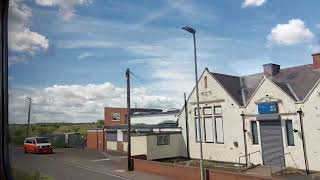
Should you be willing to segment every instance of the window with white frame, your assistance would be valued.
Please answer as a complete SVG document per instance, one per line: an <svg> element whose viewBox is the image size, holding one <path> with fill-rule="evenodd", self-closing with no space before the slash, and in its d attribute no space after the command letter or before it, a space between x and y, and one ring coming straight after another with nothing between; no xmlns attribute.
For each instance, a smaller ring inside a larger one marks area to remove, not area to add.
<svg viewBox="0 0 320 180"><path fill-rule="evenodd" d="M120 121L120 113L111 113L111 120L114 121Z"/></svg>
<svg viewBox="0 0 320 180"><path fill-rule="evenodd" d="M164 134L162 135L157 135L157 145L169 145L170 143L170 135L168 134Z"/></svg>

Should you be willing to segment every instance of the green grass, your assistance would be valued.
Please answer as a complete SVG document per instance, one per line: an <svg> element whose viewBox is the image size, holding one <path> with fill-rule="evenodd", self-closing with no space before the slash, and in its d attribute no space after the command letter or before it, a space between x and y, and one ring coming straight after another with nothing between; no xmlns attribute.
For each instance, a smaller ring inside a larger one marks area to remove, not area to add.
<svg viewBox="0 0 320 180"><path fill-rule="evenodd" d="M30 171L24 170L17 168L12 168L12 172L13 178L15 180L53 180L53 178L40 172L41 171Z"/></svg>
<svg viewBox="0 0 320 180"><path fill-rule="evenodd" d="M90 128L97 128L102 123L100 122L96 123L47 123L31 124L30 127L30 137L33 136L44 136L52 134L61 133L79 133L83 135L86 134L86 130ZM18 145L22 145L26 136L27 126L28 125L22 124L11 124L9 127L10 139L10 143L13 144ZM57 143L56 147L57 146L61 147Z"/></svg>

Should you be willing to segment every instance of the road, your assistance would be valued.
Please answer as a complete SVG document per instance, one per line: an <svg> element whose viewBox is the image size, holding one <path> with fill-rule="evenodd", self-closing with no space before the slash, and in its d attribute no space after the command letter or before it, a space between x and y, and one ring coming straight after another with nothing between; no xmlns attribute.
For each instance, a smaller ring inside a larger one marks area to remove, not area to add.
<svg viewBox="0 0 320 180"><path fill-rule="evenodd" d="M10 152L11 164L14 166L24 170L37 170L57 180L125 180L138 179L145 180L149 179L158 180L165 180L166 178L154 175L137 172L126 172L126 157L120 154L113 154L97 151L81 149L57 149L54 154L24 154L21 148L11 148Z"/></svg>

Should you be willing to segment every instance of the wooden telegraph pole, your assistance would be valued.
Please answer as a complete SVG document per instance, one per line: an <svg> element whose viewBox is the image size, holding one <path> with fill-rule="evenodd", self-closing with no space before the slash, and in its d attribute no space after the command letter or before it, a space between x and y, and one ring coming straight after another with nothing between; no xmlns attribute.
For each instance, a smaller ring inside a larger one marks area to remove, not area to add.
<svg viewBox="0 0 320 180"><path fill-rule="evenodd" d="M133 169L131 155L131 124L130 117L131 113L130 104L130 72L129 67L126 71L127 85L127 116L128 132L127 130L128 138L128 148L127 152L128 160L128 171L132 171Z"/></svg>

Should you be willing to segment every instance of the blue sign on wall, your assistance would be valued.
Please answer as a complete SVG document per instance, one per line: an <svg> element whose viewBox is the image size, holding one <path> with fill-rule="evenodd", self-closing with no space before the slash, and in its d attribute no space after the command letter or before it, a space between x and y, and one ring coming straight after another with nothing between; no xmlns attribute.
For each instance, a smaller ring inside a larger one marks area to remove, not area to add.
<svg viewBox="0 0 320 180"><path fill-rule="evenodd" d="M276 102L262 102L264 103L259 103L258 106L258 110L259 114L265 114L278 113L278 103Z"/></svg>

